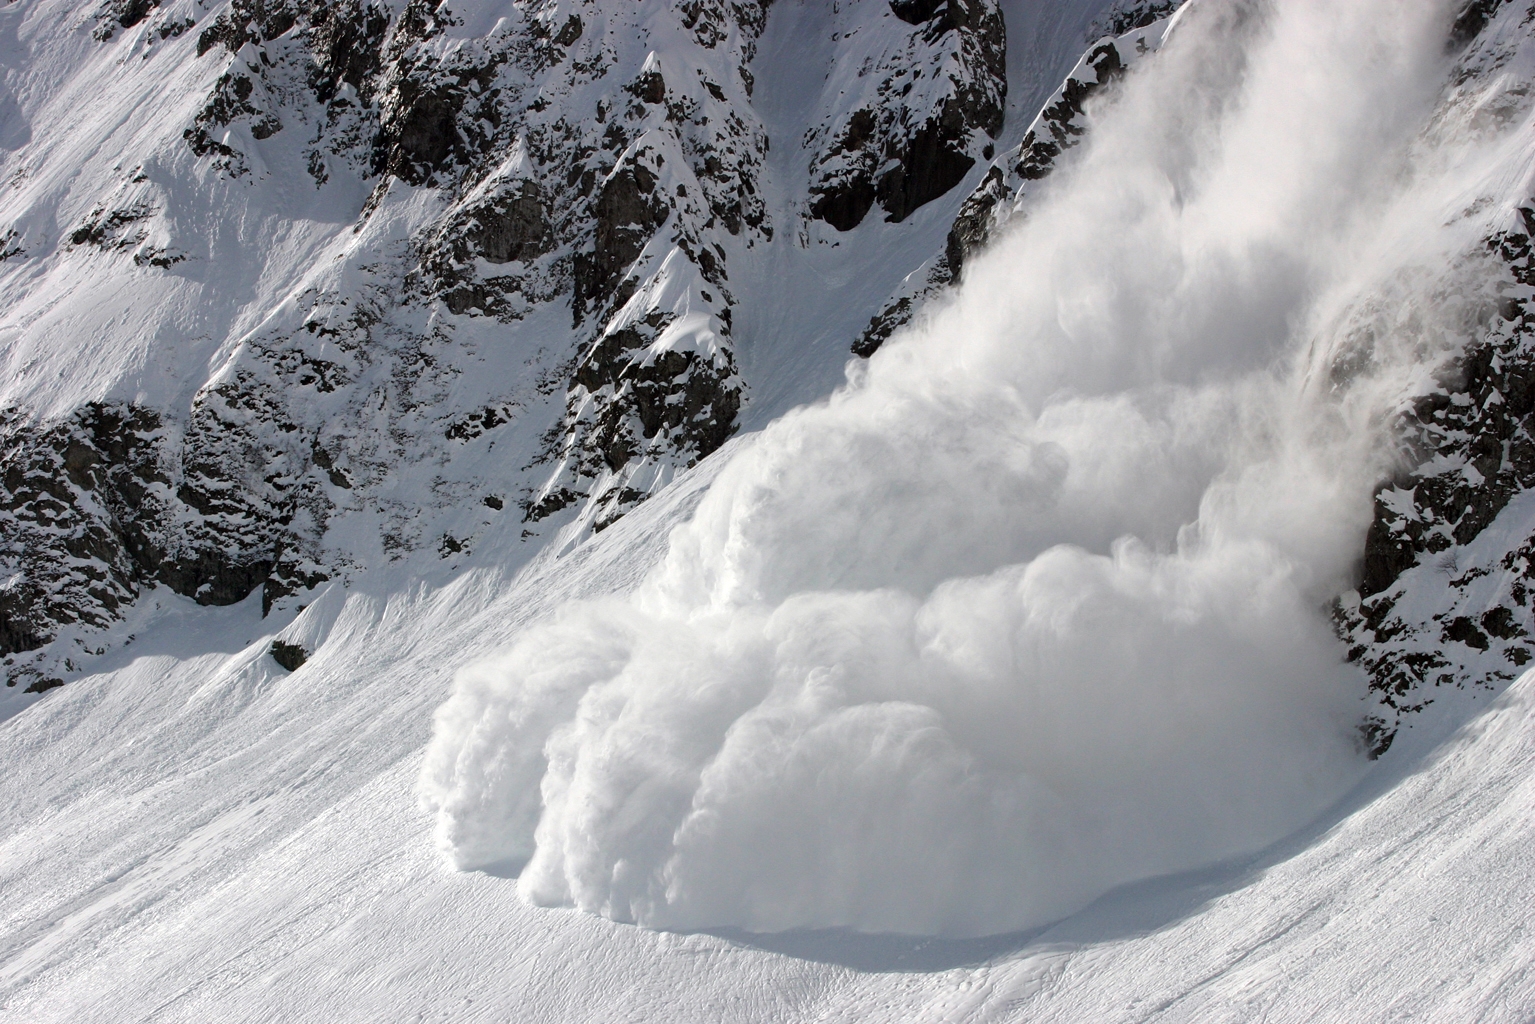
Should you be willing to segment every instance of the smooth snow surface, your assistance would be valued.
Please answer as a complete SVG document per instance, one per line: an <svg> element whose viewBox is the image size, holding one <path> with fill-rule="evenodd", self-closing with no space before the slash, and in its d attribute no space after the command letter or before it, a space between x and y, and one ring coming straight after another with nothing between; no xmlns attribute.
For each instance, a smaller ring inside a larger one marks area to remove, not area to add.
<svg viewBox="0 0 1535 1024"><path fill-rule="evenodd" d="M500 657L465 674L440 715L421 779L443 846L460 868L518 864L525 898L661 927L820 928L970 937L1036 926L1076 910L1116 885L1253 851L1302 826L1359 778L1362 677L1343 663L1323 608L1353 569L1384 459L1386 415L1449 350L1453 312L1414 304L1419 330L1385 322L1388 290L1473 245L1486 224L1453 216L1465 167L1445 176L1437 148L1412 146L1437 97L1442 11L1435 4L1195 4L1178 17L1165 48L1101 117L1083 158L1018 229L971 269L954 303L890 344L829 401L785 415L739 449L688 522L672 533L665 561L631 597L567 605ZM1372 332L1386 338L1342 387L1331 368Z"/></svg>

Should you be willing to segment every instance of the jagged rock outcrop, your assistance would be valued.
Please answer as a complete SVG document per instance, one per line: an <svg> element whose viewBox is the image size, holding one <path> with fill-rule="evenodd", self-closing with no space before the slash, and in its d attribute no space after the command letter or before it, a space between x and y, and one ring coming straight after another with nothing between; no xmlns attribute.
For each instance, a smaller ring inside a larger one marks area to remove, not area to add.
<svg viewBox="0 0 1535 1024"><path fill-rule="evenodd" d="M273 660L286 671L291 672L295 671L303 665L308 659L309 654L303 646L285 642L281 640L274 640L269 650Z"/></svg>
<svg viewBox="0 0 1535 1024"><path fill-rule="evenodd" d="M1118 37L1140 28L1148 27L1172 15L1185 0L1122 0L1112 6L1104 18L1096 23L1091 31L1096 36Z"/></svg>
<svg viewBox="0 0 1535 1024"><path fill-rule="evenodd" d="M802 202L776 224L769 193L828 196L840 181L830 150L845 125L872 117L871 147L857 166L892 224L948 191L991 151L1006 93L1004 24L995 0L902 4L864 0L818 16L839 57L868 58L880 84L849 96L827 85L801 144L814 184L769 186L767 130L754 105L756 49L768 20L767 0L699 0L633 7L588 0L542 0L488 8L423 0L227 0L207 10L185 0L108 0L89 15L104 66L134 58L134 75L204 82L201 101L162 107L164 127L138 129L139 150L102 174L88 205L20 208L1 235L5 265L84 275L108 297L148 289L165 311L257 302L239 315L217 312L187 331L206 340L207 375L157 396L107 388L89 408L154 418L155 486L131 508L105 481L48 490L18 481L4 535L11 573L4 625L11 682L68 677L82 662L71 650L104 650L126 610L153 586L221 604L261 591L264 608L293 609L321 582L405 558L451 565L470 555L495 517L520 515L529 541L576 518L599 530L735 432L747 394L736 351L742 269L816 215ZM19 407L6 421L6 470L56 464L55 440L91 430L83 406L70 418ZM287 282L261 296L245 265L330 223L333 240L276 258L314 261L309 271L271 265L257 274ZM102 564L88 573L60 555L71 543Z"/></svg>
<svg viewBox="0 0 1535 1024"><path fill-rule="evenodd" d="M856 76L874 83L849 93L858 101L846 109L833 109L808 135L812 151L809 215L845 232L857 227L877 202L888 221L898 222L959 184L979 159L990 159L1003 121L1007 88L1005 21L995 0L892 0L888 9L911 30L904 40L847 32L838 65L857 68Z"/></svg>
<svg viewBox="0 0 1535 1024"><path fill-rule="evenodd" d="M196 430L182 436L155 411L117 403L90 403L65 422L41 425L8 416L0 421L4 470L0 480L0 561L6 581L0 587L0 649L10 685L44 686L83 654L98 653L95 634L108 627L147 588L160 585L205 605L236 603L264 585L273 593L303 585L309 568L296 559L279 514L250 502L250 492L224 475L229 464L201 448ZM62 639L64 650L43 653L43 648Z"/></svg>
<svg viewBox="0 0 1535 1024"><path fill-rule="evenodd" d="M164 427L157 414L143 410L92 404L67 421L42 428L17 421L14 412L0 421L3 448L0 502L5 580L0 587L0 656L5 660L8 684L43 688L56 678L35 668L33 655L70 626L104 628L123 605L136 599L141 582L157 568L161 549L154 531L146 528L170 502L172 482L163 465Z"/></svg>
<svg viewBox="0 0 1535 1024"><path fill-rule="evenodd" d="M1472 328L1478 336L1445 368L1433 390L1416 398L1402 414L1398 430L1407 467L1378 491L1363 554L1359 590L1339 604L1335 617L1340 635L1349 645L1349 658L1364 666L1381 707L1366 734L1375 755L1387 749L1405 717L1432 703L1438 687L1489 687L1513 678L1535 655L1530 598L1535 589L1535 538L1494 526L1502 513L1535 487L1535 311L1527 308L1535 294L1535 256L1530 245L1535 212L1523 208L1523 229L1498 235L1487 247L1503 274L1485 273L1488 291L1469 312L1486 326Z"/></svg>
<svg viewBox="0 0 1535 1024"><path fill-rule="evenodd" d="M911 275L852 345L853 354L865 357L873 354L896 330L908 323L926 301L959 280L966 256L984 247L998 229L1023 207L1033 184L1049 176L1064 152L1080 144L1087 131L1087 101L1120 78L1128 68L1160 45L1168 15L1178 4L1147 1L1115 7L1105 26L1118 37L1102 39L1092 45L1024 133L1021 143L995 159L979 184L964 201L948 232L944 249Z"/></svg>
<svg viewBox="0 0 1535 1024"><path fill-rule="evenodd" d="M1402 465L1376 492L1373 518L1364 543L1358 589L1341 598L1333 614L1338 634L1349 646L1348 656L1367 672L1378 707L1366 723L1364 737L1373 757L1387 750L1400 730L1447 688L1487 690L1517 676L1535 656L1535 626L1530 599L1535 592L1535 537L1528 533L1535 482L1535 309L1535 203L1528 201L1510 213L1507 224L1440 283L1437 308L1459 312L1461 346L1427 390L1410 398L1396 426ZM1512 10L1500 0L1472 0L1462 5L1451 29L1450 46L1461 53L1444 109L1478 111L1469 121L1484 128L1506 125L1529 110L1524 87L1500 76L1513 63L1535 55L1529 30L1535 16Z"/></svg>

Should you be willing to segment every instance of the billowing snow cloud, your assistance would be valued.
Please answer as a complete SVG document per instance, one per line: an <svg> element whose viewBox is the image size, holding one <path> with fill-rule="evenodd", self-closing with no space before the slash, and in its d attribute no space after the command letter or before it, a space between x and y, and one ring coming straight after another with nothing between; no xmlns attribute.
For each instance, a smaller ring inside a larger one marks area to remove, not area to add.
<svg viewBox="0 0 1535 1024"><path fill-rule="evenodd" d="M1460 313L1430 316L1414 277L1469 249L1484 226L1460 219L1420 128L1435 98L1447 14L1441 5L1387 0L1198 3L1186 8L1167 45L1102 111L1079 162L969 276L955 299L859 368L831 400L787 415L739 449L651 576L631 596L569 605L506 653L465 673L438 717L421 784L448 855L462 868L527 859L518 883L524 897L660 927L834 927L964 936L1027 927L1069 913L1116 884L1257 849L1306 822L1360 776L1361 681L1330 634L1326 603L1348 585L1384 460L1388 415L1455 342Z"/></svg>

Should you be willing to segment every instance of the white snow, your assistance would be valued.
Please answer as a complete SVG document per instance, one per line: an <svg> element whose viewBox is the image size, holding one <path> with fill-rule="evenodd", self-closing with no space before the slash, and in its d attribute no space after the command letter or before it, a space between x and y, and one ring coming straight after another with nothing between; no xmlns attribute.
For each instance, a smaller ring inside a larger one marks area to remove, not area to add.
<svg viewBox="0 0 1535 1024"><path fill-rule="evenodd" d="M40 698L0 700L0 1021L1093 1021L1530 1020L1535 997L1535 673L1491 701L1471 693L1435 706L1409 741L1369 767L1348 744L1358 690L1318 610L1358 547L1379 455L1371 428L1443 349L1383 345L1376 372L1339 397L1315 386L1337 339L1393 319L1413 278L1504 213L1529 158L1525 142L1477 146L1441 125L1460 163L1414 145L1439 59L1426 5L1296 0L1241 70L1188 20L1025 226L972 268L965 294L854 373L847 391L734 442L595 538L570 525L531 562L513 524L477 520L475 551L434 572L383 563L265 621L257 600L214 611L156 591L94 672ZM89 261L58 262L6 317L7 396L42 411L143 379L142 393L184 402L301 283L356 245L323 216L278 230L257 202L223 238L271 253L204 322L207 291L173 281L155 294L175 335L59 295L135 284L86 278ZM834 384L847 336L944 233L939 203L897 229L872 223L791 263L779 247L742 271L736 287L770 296L737 324L758 425ZM41 341L108 325L137 344L60 376ZM461 386L463 407L509 391L525 353L489 361L490 328L465 341L491 379ZM1016 4L1011 10L1043 40L1067 39L1098 5ZM757 86L775 140L802 83L789 57ZM102 60L56 3L0 10L0 20L51 14L56 52ZM386 199L369 230L397 240L425 215L410 194ZM61 152L43 187L6 202L54 217L73 155ZM1180 109L1170 101L1244 76L1246 103ZM126 71L122 94L93 117L142 103L155 78ZM355 552L378 542L373 518L355 516L334 543ZM276 637L311 652L291 674L268 655ZM793 56L786 14L762 45ZM62 92L41 80L9 85L24 98ZM677 328L707 347L707 326L689 317ZM696 281L665 293L683 311ZM1518 533L1516 503L1494 541ZM416 803L422 776L437 814Z"/></svg>
<svg viewBox="0 0 1535 1024"><path fill-rule="evenodd" d="M1303 824L1359 777L1363 674L1343 663L1324 610L1357 559L1386 440L1377 430L1434 349L1388 350L1342 395L1307 385L1359 325L1337 315L1332 281L1347 280L1346 303L1475 243L1477 227L1443 227L1449 184L1409 148L1435 97L1420 85L1440 59L1428 20L1365 7L1351 16L1302 5L1236 45L1222 9L1195 10L1118 106L1104 113L1085 156L1020 228L977 262L953 303L881 350L845 391L772 422L726 465L692 519L671 534L666 560L629 599L571 605L465 676L440 714L422 778L443 847L460 868L518 864L524 897L659 927L825 928L967 936L1031 928L1078 909L1115 885L1254 851ZM1215 81L1220 102L1178 104ZM1289 163L1281 186L1267 183L1279 152ZM1393 54L1360 67L1352 53Z"/></svg>
<svg viewBox="0 0 1535 1024"><path fill-rule="evenodd" d="M1535 855L1535 677L1527 676L1430 754L1394 751L1362 784L1308 828L1254 857L1117 891L1062 922L1035 932L960 942L818 931L765 935L655 932L522 902L508 877L447 869L430 844L431 821L410 798L429 716L466 647L511 640L522 623L564 597L628 586L697 492L668 494L563 559L542 561L514 588L482 569L439 591L353 592L311 663L286 676L265 656L267 636L238 651L178 659L157 650L110 674L67 685L0 730L8 794L0 815L0 1018L9 1021L591 1021L1101 1021L1526 1020L1535 996L1535 904L1530 888Z"/></svg>

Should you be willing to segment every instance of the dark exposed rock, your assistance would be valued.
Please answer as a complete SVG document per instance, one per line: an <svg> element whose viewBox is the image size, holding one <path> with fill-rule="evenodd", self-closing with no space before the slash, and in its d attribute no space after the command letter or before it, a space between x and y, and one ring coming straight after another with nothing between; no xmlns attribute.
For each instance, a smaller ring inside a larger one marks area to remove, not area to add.
<svg viewBox="0 0 1535 1024"><path fill-rule="evenodd" d="M1485 28L1492 18L1507 0L1465 0L1451 28L1449 42L1449 47L1456 50L1461 49L1470 44Z"/></svg>
<svg viewBox="0 0 1535 1024"><path fill-rule="evenodd" d="M554 43L559 46L568 47L574 44L581 36L584 30L583 22L578 15L571 14L553 39Z"/></svg>
<svg viewBox="0 0 1535 1024"><path fill-rule="evenodd" d="M1369 760L1377 760L1391 748L1397 731L1395 725L1376 715L1369 715L1359 724L1358 733L1360 745Z"/></svg>
<svg viewBox="0 0 1535 1024"><path fill-rule="evenodd" d="M114 38L118 29L129 29L144 23L157 10L161 8L164 0L106 0L95 16L97 24L91 35L98 41L107 42ZM196 25L191 17L165 20L151 29L162 40L178 36Z"/></svg>
<svg viewBox="0 0 1535 1024"><path fill-rule="evenodd" d="M36 619L35 612L44 596L35 583L22 582L0 592L0 655L36 650L44 645L49 638L37 629L43 624Z"/></svg>
<svg viewBox="0 0 1535 1024"><path fill-rule="evenodd" d="M372 3L316 3L309 16L306 37L313 64L308 83L317 101L324 104L331 103L342 85L351 86L365 105L371 100L373 83L381 71L383 45L390 22L387 9Z"/></svg>
<svg viewBox="0 0 1535 1024"><path fill-rule="evenodd" d="M671 206L655 191L656 175L640 163L634 162L613 173L602 187L593 206L595 221L594 241L591 250L577 255L574 267L574 311L578 324L588 310L602 304L604 299L612 296L625 270L639 256L647 241L667 219Z"/></svg>
<svg viewBox="0 0 1535 1024"><path fill-rule="evenodd" d="M1090 82L1068 77L1056 101L1042 111L1043 130L1031 130L1025 137L1015 172L1025 180L1038 180L1047 176L1054 168L1056 160L1062 151L1075 145L1085 133L1086 126L1082 119L1086 101L1105 86L1119 78L1124 73L1125 65L1116 45L1109 41L1095 46L1087 59L1097 79Z"/></svg>
<svg viewBox="0 0 1535 1024"><path fill-rule="evenodd" d="M23 692L28 693L42 693L47 691L64 685L63 680L55 677L42 677L38 678L25 688Z"/></svg>
<svg viewBox="0 0 1535 1024"><path fill-rule="evenodd" d="M1483 614L1480 619L1481 627L1489 634L1500 639L1509 640L1528 635L1526 630L1516 622L1512 609L1505 607L1497 607Z"/></svg>
<svg viewBox="0 0 1535 1024"><path fill-rule="evenodd" d="M700 427L689 435L699 458L717 449L734 431L739 398L720 389L717 375L691 372L698 359L697 353L665 351L648 360L634 356L649 344L649 333L631 326L603 337L578 367L575 381L590 393L606 387L632 389L633 398L628 407L640 425L640 437L651 439L664 429L674 430L686 423L698 422ZM617 469L629 460L631 444L614 415L608 426L609 443L601 446L610 469ZM654 330L664 326L664 321L649 324Z"/></svg>
<svg viewBox="0 0 1535 1024"><path fill-rule="evenodd" d="M583 500L585 495L563 487L548 490L536 498L531 497L523 502L521 506L525 521L534 522L544 519Z"/></svg>
<svg viewBox="0 0 1535 1024"><path fill-rule="evenodd" d="M244 173L244 165L232 149L214 137L214 133L242 118L249 120L251 135L258 140L270 137L282 128L282 122L274 114L250 102L257 86L248 75L232 71L222 76L216 83L207 104L194 118L194 125L184 131L183 136L194 153L203 158L213 153L226 159L229 172L237 176Z"/></svg>
<svg viewBox="0 0 1535 1024"><path fill-rule="evenodd" d="M390 7L378 0L237 0L198 36L197 52L200 57L218 48L233 56L249 44L258 47L256 61L233 60L184 137L198 156L212 156L219 167L233 177L246 173L245 156L219 139L223 128L244 121L255 139L267 139L283 129L277 97L291 94L299 84L325 109L324 121L334 136L322 147L333 154L370 145L369 160L414 180L443 163L442 105L462 108L462 98L442 83L427 83L409 73L421 69L407 60L398 79L385 84L386 50L400 51L440 30L439 13L419 0L412 0L392 23ZM327 176L321 147L310 152L310 171L322 185ZM387 84L399 85L382 111L375 105L375 94ZM346 86L354 92L350 98L340 95Z"/></svg>
<svg viewBox="0 0 1535 1024"><path fill-rule="evenodd" d="M131 28L143 22L161 4L162 0L108 0L97 16L100 22L93 35L97 40L107 41L112 38L117 28Z"/></svg>
<svg viewBox="0 0 1535 1024"><path fill-rule="evenodd" d="M1133 30L1151 25L1175 12L1184 0L1118 0L1110 9L1109 13L1096 23L1091 31L1091 37L1120 36Z"/></svg>
<svg viewBox="0 0 1535 1024"><path fill-rule="evenodd" d="M159 584L205 605L231 605L262 588L264 606L327 578L293 553L298 541L283 528L283 506L228 475L237 465L220 456L206 433L214 424L195 421L176 444L177 428L154 411L123 404L91 403L65 421L38 425L11 417L0 422L0 565L11 581L0 589L0 656L21 655L47 646L66 625L99 630L111 624L145 587Z"/></svg>
<svg viewBox="0 0 1535 1024"><path fill-rule="evenodd" d="M317 568L312 562L289 551L280 551L271 571L262 584L262 616L269 615L278 602L312 590L331 579L331 571Z"/></svg>
<svg viewBox="0 0 1535 1024"><path fill-rule="evenodd" d="M1459 552L1479 537L1515 496L1535 486L1535 314L1527 309L1525 296L1535 284L1535 258L1527 232L1508 232L1489 241L1489 253L1506 274L1501 296L1485 301L1480 334L1440 375L1437 388L1417 399L1402 417L1398 434L1411 467L1380 488L1366 539L1357 609L1340 610L1335 620L1353 659L1366 670L1382 710L1379 734L1388 745L1403 718L1432 702L1434 689L1444 686L1491 686L1531 660L1529 596L1535 576L1535 540L1513 548L1494 565L1459 567ZM1404 582L1428 571L1447 611L1426 620L1403 604ZM1443 567L1451 570L1447 580L1436 573Z"/></svg>
<svg viewBox="0 0 1535 1024"><path fill-rule="evenodd" d="M592 499L603 508L596 523L609 522L645 493L612 481L646 460L690 463L733 431L741 386L728 351L661 353L641 358L625 346L642 333L648 346L657 334L645 312L625 309L672 249L697 271L707 288L696 297L714 309L714 337L728 345L730 307L726 250L708 235L719 228L750 246L773 235L757 185L769 141L746 107L731 109L737 94L702 71L673 80L648 61L635 76L598 101L592 123L577 124L556 116L541 93L524 108L506 104L502 121L534 166L551 168L535 181L524 168L505 181L476 177L495 156L454 157L466 197L422 247L415 287L441 300L448 312L516 320L540 302L570 301L573 324L590 330L591 352L567 363L565 416L545 434L537 466L550 465L552 477L519 502L530 521ZM676 9L701 46L715 47L732 38L745 62L764 21L762 5L688 0ZM560 50L580 28L567 19L533 25L536 44L507 58L535 75L564 60L575 76L607 73ZM443 424L450 439L470 443L522 413L522 403L497 402ZM682 175L674 189L660 186L662 176ZM667 160L682 156L682 166L663 170L663 151ZM648 131L654 140L634 149L632 141ZM605 366L613 348L626 353Z"/></svg>
<svg viewBox="0 0 1535 1024"><path fill-rule="evenodd" d="M1443 375L1441 389L1419 398L1402 425L1409 449L1424 457L1441 454L1455 471L1430 474L1415 472L1383 489L1377 496L1376 513L1367 541L1361 595L1367 597L1384 592L1399 575L1425 555L1470 542L1492 521L1514 495L1535 484L1535 355L1529 342L1530 316L1521 302L1504 305L1497 318L1502 327L1485 340L1472 344ZM1535 285L1535 258L1528 235L1504 235L1489 244L1519 284Z"/></svg>
<svg viewBox="0 0 1535 1024"><path fill-rule="evenodd" d="M849 231L861 224L875 200L875 188L873 182L863 175L856 175L840 180L833 180L819 184L813 189L809 213L812 218L824 221L839 231Z"/></svg>
<svg viewBox="0 0 1535 1024"><path fill-rule="evenodd" d="M872 356L895 331L909 322L914 311L916 302L911 296L902 296L874 316L865 331L852 345L853 354L865 358Z"/></svg>
<svg viewBox="0 0 1535 1024"><path fill-rule="evenodd" d="M957 104L946 104L940 116L921 126L906 143L897 159L898 164L879 178L876 188L876 196L889 221L900 222L921 206L944 194L961 182L975 164L975 159L964 152L963 145L968 135L966 121Z"/></svg>
<svg viewBox="0 0 1535 1024"><path fill-rule="evenodd" d="M511 55L499 50L484 52L463 48L441 57L416 45L442 32L446 10L417 3L406 10L384 47L386 60L377 81L378 129L372 145L372 169L375 174L392 175L412 185L426 185L454 166L470 167L493 149L495 133L502 123L501 88L496 84L500 67Z"/></svg>
<svg viewBox="0 0 1535 1024"><path fill-rule="evenodd" d="M1359 591L1362 597L1370 597L1387 589L1402 573L1415 564L1420 550L1426 549L1422 542L1422 522L1410 524L1418 528L1409 533L1409 524L1402 522L1384 505L1382 497L1377 495L1375 514L1367 533Z"/></svg>
<svg viewBox="0 0 1535 1024"><path fill-rule="evenodd" d="M973 29L989 31L993 9L979 0L890 0L891 11L904 22L923 27L930 39L949 31Z"/></svg>
<svg viewBox="0 0 1535 1024"><path fill-rule="evenodd" d="M1000 218L1017 205L1031 184L1051 175L1063 153L1079 144L1087 132L1086 102L1103 88L1124 75L1129 61L1144 52L1137 44L1128 57L1119 51L1122 41L1104 40L1091 47L1085 59L1090 75L1068 77L1028 131L1018 149L998 160L962 204L947 236L944 254L930 265L924 279L892 297L852 344L853 353L869 357L898 329L908 323L925 301L959 279L967 256L987 245ZM942 146L931 149L926 162L915 160L915 165L942 168L946 151ZM947 166L947 174L965 175L957 163ZM892 183L905 172L898 168L890 172ZM935 188L942 183L942 177L926 187Z"/></svg>
<svg viewBox="0 0 1535 1024"><path fill-rule="evenodd" d="M124 230L152 216L154 211L145 203L136 203L127 207L108 211L98 207L85 222L70 233L68 240L71 246L89 245L104 249L123 249L135 246L142 242L146 236L141 229Z"/></svg>
<svg viewBox="0 0 1535 1024"><path fill-rule="evenodd" d="M472 440L497 427L514 422L518 409L512 404L498 406L488 406L472 412L449 425L445 432L447 439L463 441Z"/></svg>
<svg viewBox="0 0 1535 1024"><path fill-rule="evenodd" d="M164 563L157 577L178 593L193 597L199 604L218 606L233 604L243 600L266 582L275 564L273 560L267 559L245 562L232 561L216 552L201 551Z"/></svg>
<svg viewBox="0 0 1535 1024"><path fill-rule="evenodd" d="M810 208L811 216L824 221L840 231L849 231L860 224L874 203L876 192L874 184L861 176L828 187L817 196Z"/></svg>
<svg viewBox="0 0 1535 1024"><path fill-rule="evenodd" d="M197 46L197 56L202 56L215 46L220 46L232 53L238 52L247 42L265 42L274 40L285 34L298 22L302 6L299 0L233 0L229 11L222 14L200 34Z"/></svg>
<svg viewBox="0 0 1535 1024"><path fill-rule="evenodd" d="M516 261L528 261L550 251L555 245L552 224L538 185L529 181L523 181L518 192L474 213L475 224L464 232L464 237L487 262L501 264Z"/></svg>
<svg viewBox="0 0 1535 1024"><path fill-rule="evenodd" d="M899 222L960 183L1001 128L1006 98L1005 22L994 0L892 0L891 11L903 22L915 26L904 53L889 53L881 67L870 71L884 76L876 90L880 103L848 111L814 159L809 214L843 232L858 226L876 202L891 222ZM924 80L918 53L949 53L964 74L932 73Z"/></svg>
<svg viewBox="0 0 1535 1024"><path fill-rule="evenodd" d="M291 644L278 640L274 640L270 648L270 653L274 661L288 672L294 672L307 661L309 654L302 645Z"/></svg>
<svg viewBox="0 0 1535 1024"><path fill-rule="evenodd" d="M1005 26L1000 10L980 0L950 0L938 6L929 0L912 0L904 5L906 15L892 5L898 16L911 22L912 15L925 24L929 39L950 31L960 34L974 51L974 58L985 74L957 86L955 93L943 100L934 114L898 141L886 139L883 156L897 161L897 166L881 174L876 184L877 200L891 222L900 222L917 209L958 185L976 162L970 151L977 130L993 140L1001 129L1006 91Z"/></svg>
<svg viewBox="0 0 1535 1024"><path fill-rule="evenodd" d="M718 449L736 431L741 392L733 361L723 349L710 357L696 351L651 351L651 343L671 323L671 316L658 311L637 322L602 336L578 363L568 401L571 416L580 426L575 432L550 435L541 461L565 460L573 480L595 480L617 473L642 453L663 453L692 463ZM593 527L607 526L646 495L617 483L595 497L598 510ZM543 519L581 499L581 493L569 487L550 487L541 495L523 502L524 518L531 522ZM577 414L594 397L595 411L584 417Z"/></svg>
<svg viewBox="0 0 1535 1024"><path fill-rule="evenodd" d="M159 450L164 428L157 414L123 407L91 404L67 421L42 428L11 417L0 422L0 563L11 579L0 591L0 656L33 650L52 640L61 624L104 626L152 574L163 551L146 520L165 506L169 481L162 468Z"/></svg>
<svg viewBox="0 0 1535 1024"><path fill-rule="evenodd" d="M654 104L663 104L666 99L666 88L664 78L658 69L651 68L642 72L627 88L630 93L645 103Z"/></svg>
<svg viewBox="0 0 1535 1024"><path fill-rule="evenodd" d="M460 146L456 120L463 100L451 89L426 87L415 78L404 78L386 112L386 120L375 149L375 169L380 173L391 173L412 184L424 184L434 171L444 169Z"/></svg>
<svg viewBox="0 0 1535 1024"><path fill-rule="evenodd" d="M729 38L731 28L736 26L745 36L749 45L760 34L765 24L766 14L773 0L731 0L727 3L720 0L683 0L677 5L683 28L692 31L695 41L706 49L713 49ZM752 56L749 47L745 56Z"/></svg>
<svg viewBox="0 0 1535 1024"><path fill-rule="evenodd" d="M1445 628L1443 632L1443 638L1446 642L1457 641L1479 650L1486 650L1490 644L1487 637L1468 617L1460 616L1453 619Z"/></svg>
<svg viewBox="0 0 1535 1024"><path fill-rule="evenodd" d="M149 247L140 252L134 254L133 259L136 266L150 266L162 269L167 269L179 263L185 262L188 258L186 254L161 248Z"/></svg>
<svg viewBox="0 0 1535 1024"><path fill-rule="evenodd" d="M940 11L948 6L950 0L890 0L891 11L899 18L909 24L920 25L936 17Z"/></svg>
<svg viewBox="0 0 1535 1024"><path fill-rule="evenodd" d="M1005 177L1001 169L994 166L962 205L946 237L944 257L950 281L958 280L967 256L983 247L989 239L994 212L999 203L1010 197L1003 183Z"/></svg>

